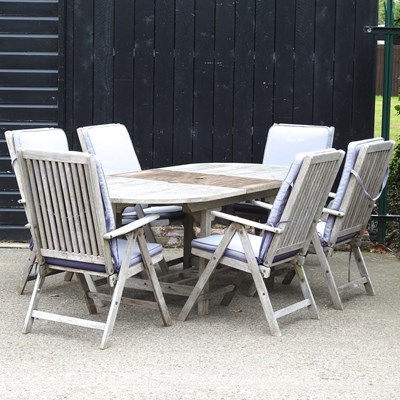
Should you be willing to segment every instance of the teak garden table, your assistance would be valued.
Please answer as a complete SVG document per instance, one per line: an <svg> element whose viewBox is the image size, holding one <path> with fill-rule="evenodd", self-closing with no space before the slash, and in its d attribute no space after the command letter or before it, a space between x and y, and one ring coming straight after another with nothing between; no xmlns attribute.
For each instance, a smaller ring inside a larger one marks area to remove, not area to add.
<svg viewBox="0 0 400 400"><path fill-rule="evenodd" d="M111 175L106 177L111 200L116 210L120 209L122 205L143 204L155 205L160 204L166 205L170 204L181 205L185 214L184 229L184 265L188 266L190 262L190 243L193 237L193 220L200 223L200 235L205 236L211 234L211 225L212 219L209 211L233 203L260 198L270 197L276 193L289 168L275 165L242 163L199 163L152 169L116 175ZM199 303L199 314L207 313L207 300ZM199 271L201 273L203 266L200 262Z"/></svg>

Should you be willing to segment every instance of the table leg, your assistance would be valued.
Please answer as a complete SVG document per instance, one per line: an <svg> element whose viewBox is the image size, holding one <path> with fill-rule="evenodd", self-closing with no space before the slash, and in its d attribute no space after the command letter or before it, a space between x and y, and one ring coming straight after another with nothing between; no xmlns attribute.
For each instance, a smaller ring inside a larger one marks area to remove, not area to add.
<svg viewBox="0 0 400 400"><path fill-rule="evenodd" d="M211 223L213 218L208 210L201 211L200 224L200 236L203 237L207 236L211 234ZM208 314L208 300L198 301L198 315L204 315ZM203 272L206 265L206 260L200 257L199 264L199 277ZM204 290L204 291L208 291L209 286L208 282Z"/></svg>
<svg viewBox="0 0 400 400"><path fill-rule="evenodd" d="M184 215L183 226L184 224L184 228L183 251L183 268L189 268L192 266L191 263L191 241L193 240L194 236L194 230L193 232L194 224L194 217L188 212L187 211Z"/></svg>

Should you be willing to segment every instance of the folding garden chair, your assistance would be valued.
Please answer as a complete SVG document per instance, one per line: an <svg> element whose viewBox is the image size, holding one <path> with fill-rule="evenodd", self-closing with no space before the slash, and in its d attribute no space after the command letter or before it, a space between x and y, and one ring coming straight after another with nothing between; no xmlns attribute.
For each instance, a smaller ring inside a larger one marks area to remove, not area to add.
<svg viewBox="0 0 400 400"><path fill-rule="evenodd" d="M344 151L330 149L319 152L298 154L293 162L273 204L267 223L263 224L217 211L212 211L213 215L233 222L222 235L213 235L192 240L192 254L209 260L196 285L179 315L178 320L185 320L198 299L203 295L203 291L216 268L219 264L227 266L239 271L234 282L236 286L240 284L246 273L250 273L254 281L271 334L277 336L281 335L277 319L302 308L308 308L312 318L318 318L318 311L303 268L304 259L325 200L330 190L344 156ZM274 312L264 280L269 277L272 270L287 262L292 263L296 272L304 298L300 301ZM264 233L260 236L248 234L245 225L259 229ZM235 290L224 296L221 304L228 305L233 298Z"/></svg>
<svg viewBox="0 0 400 400"><path fill-rule="evenodd" d="M36 129L30 129L6 131L5 135L12 164L21 196L24 200L24 195L22 177L18 163L17 156L17 151L21 149L32 149L64 151L68 151L68 143L64 130L57 128L38 128ZM28 281L35 279L36 275L36 268L37 260L33 241L31 241L30 246L31 251L27 261L22 271L17 291L18 294L23 294L25 288Z"/></svg>
<svg viewBox="0 0 400 400"><path fill-rule="evenodd" d="M104 349L112 332L125 285L127 279L143 271L146 272L155 297L155 302L138 299L125 299L129 303L145 305L159 309L165 326L170 325L171 319L153 265L163 259L162 246L155 243L147 243L144 237L143 226L159 217L155 214L135 221L116 230L115 223L106 183L101 165L93 155L77 152L51 152L20 150L18 154L24 189L28 218L37 253L39 269L24 326L24 333L30 332L35 319L43 319L102 330L103 334L100 348ZM46 277L54 271L66 271L76 273L82 286L86 303L91 313L97 313L93 298L98 297L111 303L105 323L38 310L39 299ZM105 278L113 289L112 295L90 291L83 274Z"/></svg>
<svg viewBox="0 0 400 400"><path fill-rule="evenodd" d="M364 287L368 295L374 295L374 289L360 249L362 235L366 228L376 201L379 197L386 183L390 159L394 149L395 141L384 141L382 137L351 142L348 146L343 172L335 195L331 203L324 210L325 220L318 223L317 228L313 236L311 250L316 252L326 279L333 304L336 309L343 309L343 304L340 295L344 292L357 287ZM332 255L335 247L347 243L349 244L354 255L359 272L360 278L351 278L349 261L348 282L340 286L335 283L328 260L326 255Z"/></svg>
<svg viewBox="0 0 400 400"><path fill-rule="evenodd" d="M326 126L291 124L273 124L268 131L267 139L264 151L263 164L267 164L285 166L289 167L295 158L297 153L316 151L331 148L333 141L335 128ZM248 202L233 204L233 210L235 214L263 222L268 218L268 210Z"/></svg>
<svg viewBox="0 0 400 400"><path fill-rule="evenodd" d="M80 127L77 131L82 150L91 154L96 154L103 166L104 173L108 175L136 171L140 171L141 167L128 132L125 126L121 124L114 123L108 124ZM161 222L167 225L173 220L182 220L184 216L181 206L169 205L165 205L149 207L143 204L135 207L130 206L126 207L122 210L117 210L118 216L121 212L121 220L122 224L126 224L146 215L156 214L160 216L160 220L156 222L159 226ZM149 227L145 227L146 234L151 241L155 241L154 235ZM182 257L169 262L168 265L182 262ZM161 265L162 268L165 272L165 268Z"/></svg>

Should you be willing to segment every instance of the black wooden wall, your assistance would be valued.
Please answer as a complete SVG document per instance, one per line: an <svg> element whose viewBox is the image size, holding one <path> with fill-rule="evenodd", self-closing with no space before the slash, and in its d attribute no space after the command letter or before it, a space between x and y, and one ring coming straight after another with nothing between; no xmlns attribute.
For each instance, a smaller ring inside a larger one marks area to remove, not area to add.
<svg viewBox="0 0 400 400"><path fill-rule="evenodd" d="M4 138L4 132L10 129L33 128L48 126L56 126L63 121L62 97L64 92L62 80L63 68L63 32L60 28L60 9L58 0L36 1L6 1L0 0L0 7L0 240L7 239L17 239L26 237L29 232L22 226L26 223L25 214L17 202L20 197L12 169L6 144Z"/></svg>
<svg viewBox="0 0 400 400"><path fill-rule="evenodd" d="M376 23L377 1L364 0L92 0L68 1L67 85L67 129L73 132L77 126L115 121L125 123L132 135L143 168L191 162L214 161L261 162L268 127L274 122L291 122L335 125L336 129L336 145L343 148L348 140L373 135L374 66L375 44L374 38L363 33L362 26Z"/></svg>
<svg viewBox="0 0 400 400"><path fill-rule="evenodd" d="M15 209L16 190L2 134L6 129L27 126L58 125L65 128L72 148L79 149L76 127L111 122L123 122L130 132L143 168L185 163L213 161L261 162L268 127L275 122L285 122L334 125L336 129L334 146L344 148L350 140L373 136L373 129L376 43L373 37L362 32L363 25L375 25L377 18L377 1L367 0L90 0L0 1L0 238L14 238L14 228L24 224L23 212ZM37 22L34 28L29 24Z"/></svg>

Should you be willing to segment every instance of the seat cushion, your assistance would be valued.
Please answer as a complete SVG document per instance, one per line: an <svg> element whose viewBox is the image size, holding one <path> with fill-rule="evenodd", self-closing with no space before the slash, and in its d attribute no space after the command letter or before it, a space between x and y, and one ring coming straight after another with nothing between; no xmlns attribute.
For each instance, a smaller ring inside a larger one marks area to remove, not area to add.
<svg viewBox="0 0 400 400"><path fill-rule="evenodd" d="M90 263L56 258L50 257L46 257L46 262L51 265L55 265L59 266L87 270L85 271L105 272L105 266L101 264ZM128 241L124 239L114 239L116 245L115 248L116 254L117 264L114 263L115 271L118 272L122 264L125 254ZM138 264L142 262L142 255L141 257L139 246L136 244L133 249L130 260L130 265L132 266ZM162 252L162 245L155 243L147 243L148 250L151 257L152 257Z"/></svg>
<svg viewBox="0 0 400 400"><path fill-rule="evenodd" d="M212 253L214 253L218 246L224 235L220 234L215 234L202 238L194 239L192 242L192 247ZM246 263L247 261L239 236L235 234L228 246L224 254L224 256L238 260ZM260 236L250 234L248 235L252 248L254 257L256 258L258 264L262 264L264 262L258 258L259 251L263 238ZM296 251L280 255L274 258L274 262L281 261L292 257L298 252Z"/></svg>
<svg viewBox="0 0 400 400"><path fill-rule="evenodd" d="M328 242L324 239L324 234L326 226L326 221L319 221L316 227L322 246L324 247L328 246ZM336 243L338 245L347 241L355 237L358 233L357 231L357 233L353 233L343 236L337 238Z"/></svg>
<svg viewBox="0 0 400 400"><path fill-rule="evenodd" d="M222 239L224 235L220 234L216 234L205 237L192 240L192 247L207 251L213 253L216 249ZM227 249L224 254L225 256L236 259L240 261L247 262L244 252L239 236L235 234L230 243ZM249 237L252 246L254 257L258 256L260 246L262 241L262 237L250 234Z"/></svg>
<svg viewBox="0 0 400 400"><path fill-rule="evenodd" d="M160 215L160 219L182 219L184 215L183 211L181 206L170 205L172 206L158 206L142 208L145 215L152 215L156 214ZM128 223L132 222L138 219L138 217L134 207L126 207L122 214L122 224L124 225Z"/></svg>

